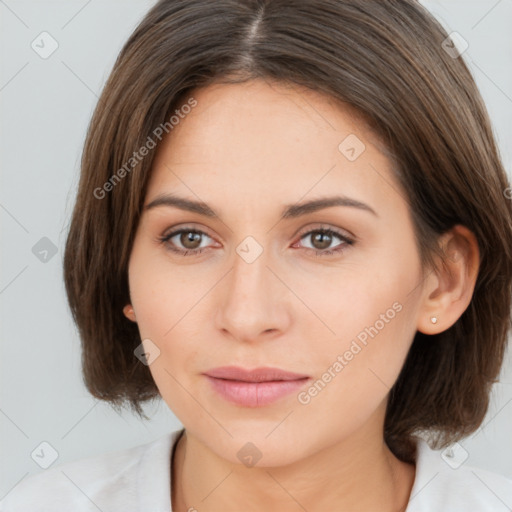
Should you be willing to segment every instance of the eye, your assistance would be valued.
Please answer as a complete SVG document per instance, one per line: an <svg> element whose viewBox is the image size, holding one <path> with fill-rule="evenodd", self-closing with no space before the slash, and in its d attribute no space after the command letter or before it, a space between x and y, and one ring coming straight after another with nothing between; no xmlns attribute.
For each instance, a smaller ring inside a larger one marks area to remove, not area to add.
<svg viewBox="0 0 512 512"><path fill-rule="evenodd" d="M201 243L201 238L204 237L211 238L203 231L187 227L176 230L159 238L160 242L166 245L168 249L181 255L185 256L189 254L199 254L209 247L200 247ZM176 237L176 240L171 240Z"/></svg>
<svg viewBox="0 0 512 512"><path fill-rule="evenodd" d="M212 239L208 234L203 231L189 227L184 227L157 238L161 243L166 245L168 249L183 256L192 255L196 255L210 248L207 243L202 247L200 246L205 237ZM320 227L301 234L300 241L310 236L314 247L306 247L307 250L313 250L316 256L322 256L340 253L350 246L354 244L354 240L339 232L331 228L325 227ZM327 249L336 237L342 242L333 249Z"/></svg>
<svg viewBox="0 0 512 512"><path fill-rule="evenodd" d="M305 247L309 250L313 250L316 256L332 255L333 254L340 253L350 246L354 244L354 240L339 232L331 228L325 227L320 227L306 232L302 234L300 239L303 240L310 236L313 247ZM332 244L334 238L338 238L342 243L338 244L334 249L328 249L326 248Z"/></svg>

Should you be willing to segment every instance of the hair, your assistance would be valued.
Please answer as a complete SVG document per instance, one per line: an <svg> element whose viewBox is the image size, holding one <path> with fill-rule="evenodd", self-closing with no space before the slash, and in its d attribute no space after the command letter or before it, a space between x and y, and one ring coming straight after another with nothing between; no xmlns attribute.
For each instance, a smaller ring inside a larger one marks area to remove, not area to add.
<svg viewBox="0 0 512 512"><path fill-rule="evenodd" d="M484 103L463 57L450 56L442 47L448 36L441 24L415 0L215 0L160 0L148 12L123 46L103 89L89 125L81 161L81 174L64 253L64 280L70 308L81 338L83 379L90 393L117 408L127 404L142 417L141 403L160 396L149 369L133 353L141 341L137 325L126 318L121 310L129 302L128 263L144 200L155 151L134 160L135 152L153 140L157 127L162 126L195 89L215 83L238 83L257 78L315 90L353 109L384 145L411 210L417 246L424 271L435 268L436 254L443 261L437 238L459 223L475 233L480 254L480 267L470 304L453 326L435 335L416 333L403 367L389 395L384 426L384 440L400 461L415 461L415 436L422 431L431 432L435 447L443 447L476 431L488 410L491 389L501 369L511 322L512 242L512 208L506 193L509 186Z"/></svg>

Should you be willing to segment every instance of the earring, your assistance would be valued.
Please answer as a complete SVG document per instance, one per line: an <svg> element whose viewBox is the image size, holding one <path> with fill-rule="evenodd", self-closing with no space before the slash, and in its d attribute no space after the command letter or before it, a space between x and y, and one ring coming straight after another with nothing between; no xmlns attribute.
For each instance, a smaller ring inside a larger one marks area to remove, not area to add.
<svg viewBox="0 0 512 512"><path fill-rule="evenodd" d="M433 316L432 318L431 316L431 322L434 324L438 323L437 322L437 317Z"/></svg>

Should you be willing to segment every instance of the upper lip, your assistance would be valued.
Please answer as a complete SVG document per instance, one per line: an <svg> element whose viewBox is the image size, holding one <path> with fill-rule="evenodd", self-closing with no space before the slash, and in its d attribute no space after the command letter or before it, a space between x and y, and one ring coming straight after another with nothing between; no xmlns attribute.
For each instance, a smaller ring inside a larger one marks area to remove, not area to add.
<svg viewBox="0 0 512 512"><path fill-rule="evenodd" d="M261 367L250 370L241 367L231 366L225 366L212 369L205 372L206 375L217 378L249 382L284 381L303 379L309 377L308 375L300 374L287 371L278 368L268 367Z"/></svg>

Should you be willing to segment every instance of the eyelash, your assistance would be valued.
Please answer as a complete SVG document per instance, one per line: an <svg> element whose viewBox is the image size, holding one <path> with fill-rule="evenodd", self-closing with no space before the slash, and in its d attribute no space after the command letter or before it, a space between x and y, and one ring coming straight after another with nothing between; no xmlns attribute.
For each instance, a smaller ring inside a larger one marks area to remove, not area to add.
<svg viewBox="0 0 512 512"><path fill-rule="evenodd" d="M345 243L340 245L335 249L318 250L306 247L305 250L314 251L315 255L321 257L341 253L349 246L353 245L355 242L351 239L331 228L319 227L300 234L299 241L306 236L316 233L320 233L338 237ZM167 245L168 249L183 256L193 255L198 255L209 247L199 249L191 250L178 249L170 244L169 241L173 237L182 233L194 233L209 236L208 234L200 230L185 227L158 238L161 244Z"/></svg>

